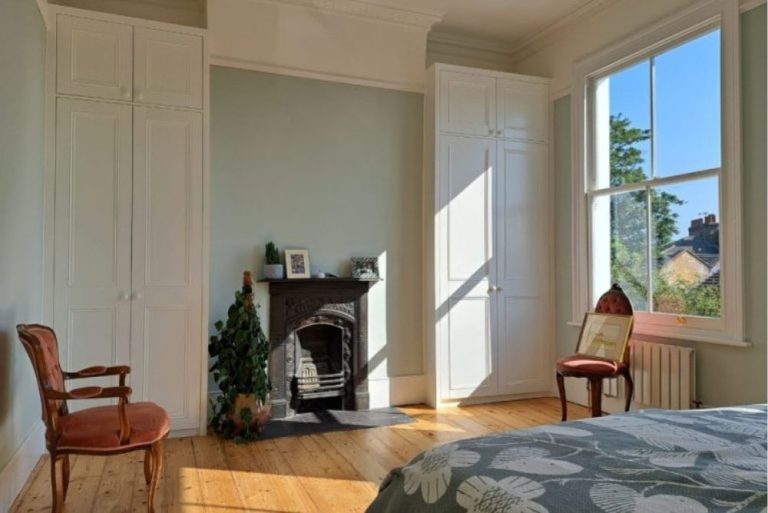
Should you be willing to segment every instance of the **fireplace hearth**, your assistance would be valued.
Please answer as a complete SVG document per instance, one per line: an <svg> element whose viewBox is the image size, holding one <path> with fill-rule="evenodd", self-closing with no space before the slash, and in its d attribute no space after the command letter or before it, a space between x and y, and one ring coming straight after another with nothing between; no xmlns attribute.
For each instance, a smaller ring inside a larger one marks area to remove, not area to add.
<svg viewBox="0 0 768 513"><path fill-rule="evenodd" d="M266 280L270 288L270 345L269 374L273 389L271 395L272 417L277 419L290 417L299 412L331 408L346 410L367 410L369 406L367 374L367 297L370 281L348 278Z"/></svg>

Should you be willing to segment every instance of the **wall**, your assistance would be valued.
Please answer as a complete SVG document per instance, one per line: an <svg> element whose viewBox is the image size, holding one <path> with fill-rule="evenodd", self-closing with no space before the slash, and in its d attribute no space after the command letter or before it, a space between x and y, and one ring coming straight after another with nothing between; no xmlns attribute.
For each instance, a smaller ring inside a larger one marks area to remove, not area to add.
<svg viewBox="0 0 768 513"><path fill-rule="evenodd" d="M753 344L750 348L734 348L701 343L695 345L697 352L697 399L708 405L740 404L766 401L766 282L766 176L766 7L764 5L741 14L743 206L743 257L745 290L744 305L746 339ZM557 330L558 354L562 356L573 351L579 329L565 325L569 320L571 309L571 265L568 257L571 253L571 198L570 137L571 107L570 96L564 96L554 102L555 143L556 221L556 255L561 256L556 263L557 275Z"/></svg>
<svg viewBox="0 0 768 513"><path fill-rule="evenodd" d="M218 67L213 67L211 75L211 321L223 318L245 269L252 269L260 278L265 243L273 239L281 251L287 248L308 248L312 272L324 271L340 275L350 275L349 256L379 256L384 281L374 285L370 293L369 350L372 377L417 375L422 373L421 310L421 238L420 227L422 95ZM262 322L268 319L268 299L265 286L256 291L263 306Z"/></svg>
<svg viewBox="0 0 768 513"><path fill-rule="evenodd" d="M29 0L3 0L0 6L0 110L2 117L0 124L0 469L4 469L35 426L39 423L40 405L31 365L15 333L15 324L25 322L39 322L41 317L42 289L42 224L44 105L44 52L45 34L42 18L35 3ZM12 477L0 471L0 511L5 511L7 496Z"/></svg>

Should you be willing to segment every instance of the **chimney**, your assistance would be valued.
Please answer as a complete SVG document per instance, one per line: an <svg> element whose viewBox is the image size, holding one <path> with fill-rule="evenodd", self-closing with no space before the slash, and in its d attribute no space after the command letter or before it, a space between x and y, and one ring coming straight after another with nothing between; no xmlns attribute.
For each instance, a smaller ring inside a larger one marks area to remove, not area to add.
<svg viewBox="0 0 768 513"><path fill-rule="evenodd" d="M689 228L689 235L693 235L701 229L704 225L704 219L700 218L696 218L691 221L691 224Z"/></svg>
<svg viewBox="0 0 768 513"><path fill-rule="evenodd" d="M716 224L717 220L716 219L716 215L714 214L708 214L704 219L704 223L707 225L711 225Z"/></svg>

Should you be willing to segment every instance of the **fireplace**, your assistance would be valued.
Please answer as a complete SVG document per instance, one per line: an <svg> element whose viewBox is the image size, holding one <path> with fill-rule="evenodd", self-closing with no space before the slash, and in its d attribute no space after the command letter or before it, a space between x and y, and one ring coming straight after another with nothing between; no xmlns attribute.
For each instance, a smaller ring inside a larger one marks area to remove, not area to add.
<svg viewBox="0 0 768 513"><path fill-rule="evenodd" d="M369 405L367 375L367 294L370 282L356 279L325 279L269 280L270 294L270 345L269 373L272 386L272 418L287 418L298 412L325 408L367 410Z"/></svg>

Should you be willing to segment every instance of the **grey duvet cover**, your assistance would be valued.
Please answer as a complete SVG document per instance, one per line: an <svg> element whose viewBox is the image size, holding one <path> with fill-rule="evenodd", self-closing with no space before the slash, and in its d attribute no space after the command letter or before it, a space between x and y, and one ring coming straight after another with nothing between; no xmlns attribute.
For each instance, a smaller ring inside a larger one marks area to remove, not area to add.
<svg viewBox="0 0 768 513"><path fill-rule="evenodd" d="M683 411L648 410L497 434L445 444L425 451L404 467L393 470L383 482L378 496L368 509L368 513L553 513L561 512L644 513L766 512L766 404L741 407Z"/></svg>

